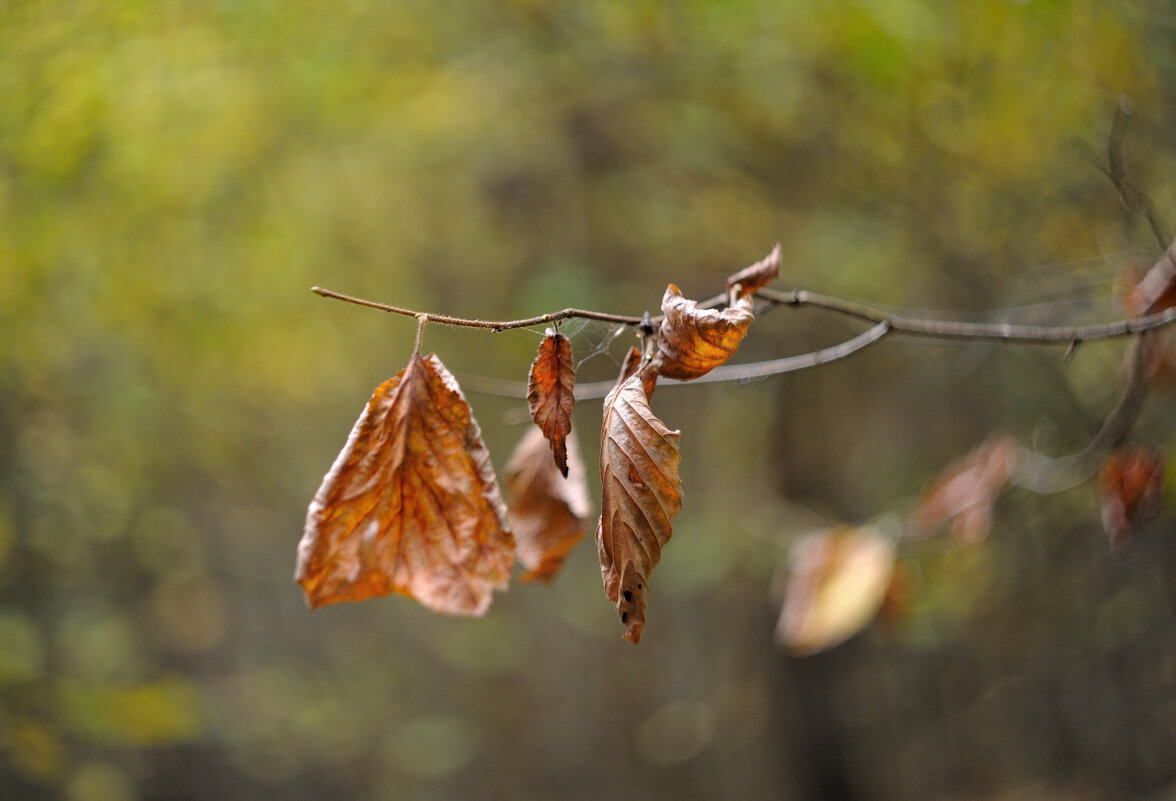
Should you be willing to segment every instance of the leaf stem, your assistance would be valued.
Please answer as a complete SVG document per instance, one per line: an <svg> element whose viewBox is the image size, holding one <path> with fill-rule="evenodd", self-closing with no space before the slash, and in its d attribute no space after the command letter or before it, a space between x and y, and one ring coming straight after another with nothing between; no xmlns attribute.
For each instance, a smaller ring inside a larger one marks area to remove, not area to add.
<svg viewBox="0 0 1176 801"><path fill-rule="evenodd" d="M414 347L414 354L420 355L424 329L430 318L429 314L423 313L418 313L416 317L418 324Z"/></svg>

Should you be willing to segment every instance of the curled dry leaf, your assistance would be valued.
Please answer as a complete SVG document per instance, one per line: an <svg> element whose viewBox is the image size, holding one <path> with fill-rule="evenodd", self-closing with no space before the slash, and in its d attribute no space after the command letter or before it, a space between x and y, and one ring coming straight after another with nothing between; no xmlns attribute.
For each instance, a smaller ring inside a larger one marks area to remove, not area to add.
<svg viewBox="0 0 1176 801"><path fill-rule="evenodd" d="M725 310L699 309L697 302L683 297L675 285L670 283L663 298L662 309L665 316L659 330L658 351L653 360L653 368L660 375L681 380L698 378L726 361L737 349L754 318L753 299L747 295Z"/></svg>
<svg viewBox="0 0 1176 801"><path fill-rule="evenodd" d="M570 339L552 329L548 329L529 371L527 400L532 418L550 444L555 463L564 477L568 477L568 463L566 439L571 429L571 415L574 405L574 393L575 373Z"/></svg>
<svg viewBox="0 0 1176 801"><path fill-rule="evenodd" d="M1108 457L1100 472L1099 479L1101 517L1103 525L1113 547L1119 547L1125 543L1134 529L1159 513L1164 474L1164 464L1160 453L1144 447L1125 447L1117 450Z"/></svg>
<svg viewBox="0 0 1176 801"><path fill-rule="evenodd" d="M406 368L375 391L311 503L299 548L296 575L312 607L342 601L355 601L396 592L407 595L435 611L480 617L491 603L492 590L506 587L514 558L514 542L507 523L507 514L480 430L454 378L435 355L424 358L415 352Z"/></svg>
<svg viewBox="0 0 1176 801"><path fill-rule="evenodd" d="M510 519L516 542L518 559L528 570L520 578L524 581L552 581L567 555L587 531L590 508L585 472L574 434L567 437L568 473L566 478L558 472L552 459L543 430L531 426L517 446L506 468L506 486Z"/></svg>
<svg viewBox="0 0 1176 801"><path fill-rule="evenodd" d="M964 543L974 543L986 537L990 528L993 506L1016 468L1018 449L1016 439L1004 434L992 437L965 457L947 468L921 497L911 516L911 523L916 530L928 533L951 521L953 536Z"/></svg>
<svg viewBox="0 0 1176 801"><path fill-rule="evenodd" d="M671 520L681 508L678 443L680 432L670 430L652 414L643 380L644 371L638 370L617 384L605 399L600 458L602 489L602 512L596 535L603 582L607 597L615 603L622 623L626 625L625 638L636 644L640 639L645 621L649 577L660 558L661 549L672 535Z"/></svg>
<svg viewBox="0 0 1176 801"><path fill-rule="evenodd" d="M793 546L787 585L776 632L776 641L794 655L805 656L824 651L846 640L868 625L874 618L883 604L894 573L895 559L893 540L874 527L842 527L811 533L799 539Z"/></svg>
<svg viewBox="0 0 1176 801"><path fill-rule="evenodd" d="M1165 252L1130 293L1127 304L1135 315L1145 315L1157 313L1176 305L1176 241Z"/></svg>
<svg viewBox="0 0 1176 801"><path fill-rule="evenodd" d="M727 281L728 289L733 290L737 284L740 288L737 297L742 298L755 292L770 283L778 277L781 257L781 246L777 243L771 252L764 259L737 272L728 277Z"/></svg>

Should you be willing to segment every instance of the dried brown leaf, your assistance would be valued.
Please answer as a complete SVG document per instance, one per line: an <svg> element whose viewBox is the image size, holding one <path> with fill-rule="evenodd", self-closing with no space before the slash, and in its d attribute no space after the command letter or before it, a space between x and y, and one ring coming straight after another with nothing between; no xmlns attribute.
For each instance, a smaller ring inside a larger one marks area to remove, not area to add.
<svg viewBox="0 0 1176 801"><path fill-rule="evenodd" d="M602 489L602 512L596 535L603 582L607 597L615 603L622 623L626 625L625 638L636 644L640 639L645 621L649 577L660 558L661 550L672 534L671 520L681 508L678 443L680 432L670 430L651 412L641 370L618 383L605 399L600 458Z"/></svg>
<svg viewBox="0 0 1176 801"><path fill-rule="evenodd" d="M376 389L309 507L295 575L312 607L395 593L404 594L439 612L480 617L490 605L492 591L507 586L514 557L514 544L494 472L479 429L455 379L434 354L424 358L415 352L404 370Z"/></svg>
<svg viewBox="0 0 1176 801"><path fill-rule="evenodd" d="M1100 472L1099 483L1101 499L1100 506L1102 522L1113 548L1122 546L1129 538L1132 531L1159 513L1164 475L1164 464L1161 454L1151 449L1140 447L1125 447L1117 450L1108 457Z"/></svg>
<svg viewBox="0 0 1176 801"><path fill-rule="evenodd" d="M574 405L574 393L575 373L570 339L552 329L548 329L529 371L527 400L532 418L550 444L554 460L563 476L568 476L567 448L565 441L572 426L571 415Z"/></svg>
<svg viewBox="0 0 1176 801"><path fill-rule="evenodd" d="M506 468L506 486L510 519L516 541L518 560L529 570L520 577L524 581L552 581L567 555L587 531L591 505L589 499L584 467L574 434L567 437L568 473L566 478L558 472L552 459L543 431L537 427L531 427L517 446Z"/></svg>
<svg viewBox="0 0 1176 801"><path fill-rule="evenodd" d="M663 298L662 309L665 316L659 329L658 351L653 360L653 368L656 373L673 379L686 380L700 377L725 362L737 349L754 318L753 299L747 295L725 310L699 309L696 301L684 298L676 286L670 283Z"/></svg>
<svg viewBox="0 0 1176 801"><path fill-rule="evenodd" d="M918 530L928 533L951 521L953 536L965 543L976 542L986 537L990 528L993 506L1016 468L1018 445L1013 437L1001 434L992 437L965 457L948 467L932 485L924 492L911 516L911 523Z"/></svg>
<svg viewBox="0 0 1176 801"><path fill-rule="evenodd" d="M771 252L762 260L742 269L728 277L727 281L728 289L733 290L737 284L740 287L736 298L742 298L755 292L778 278L781 258L781 246L777 243Z"/></svg>
<svg viewBox="0 0 1176 801"><path fill-rule="evenodd" d="M868 625L874 618L883 604L894 573L895 557L893 540L874 527L842 527L811 533L799 539L793 546L786 591L776 632L777 641L794 655L805 656L826 650L846 640Z"/></svg>

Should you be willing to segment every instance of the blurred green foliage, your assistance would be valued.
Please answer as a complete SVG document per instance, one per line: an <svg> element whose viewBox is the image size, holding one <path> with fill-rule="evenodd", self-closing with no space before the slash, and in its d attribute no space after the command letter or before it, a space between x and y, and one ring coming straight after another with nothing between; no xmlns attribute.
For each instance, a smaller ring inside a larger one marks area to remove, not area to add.
<svg viewBox="0 0 1176 801"><path fill-rule="evenodd" d="M622 641L587 544L552 589L513 588L481 622L438 618L399 598L308 612L290 576L305 505L371 389L405 364L414 324L315 298L310 284L428 310L500 320L574 305L628 314L654 309L668 280L693 297L714 294L725 275L784 243L784 283L895 306L1085 321L1121 315L1111 296L1123 271L1149 263L1158 247L1073 140L1102 147L1120 94L1137 108L1127 140L1132 176L1176 226L1176 12L1162 0L695 2L499 0L487 3L8 0L0 15L0 798L124 801L139 798L1160 798L1176 789L1176 569L1170 512L1118 558L1108 556L1089 487L1050 499L1011 494L990 541L971 550L911 555L922 592L908 618L804 663L775 652L767 587L791 535L826 520L861 520L901 505L943 466L999 425L1053 453L1080 447L1113 402L1122 344L1086 345L1067 369L1053 350L889 343L841 364L747 387L713 386L659 391L657 413L682 433L686 505L657 576L646 639L636 651ZM425 342L455 371L521 380L539 339L534 332L493 335L429 328ZM754 325L745 359L798 353L848 336L848 323L781 308ZM583 365L581 380L612 376L624 338L589 324L572 328ZM471 396L499 468L518 434L519 402ZM1141 434L1169 438L1170 397L1147 409ZM575 415L585 452L592 453L599 410L585 403Z"/></svg>

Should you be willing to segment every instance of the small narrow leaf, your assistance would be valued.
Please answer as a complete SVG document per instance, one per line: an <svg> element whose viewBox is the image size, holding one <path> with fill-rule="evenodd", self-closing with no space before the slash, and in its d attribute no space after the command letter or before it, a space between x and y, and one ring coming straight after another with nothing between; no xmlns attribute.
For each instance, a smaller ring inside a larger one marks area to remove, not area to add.
<svg viewBox="0 0 1176 801"><path fill-rule="evenodd" d="M568 434L567 445L569 471L566 479L558 472L553 461L543 432L538 427L529 427L528 432L518 444L506 468L506 486L510 519L516 541L518 560L529 570L520 577L524 581L552 581L570 551L586 533L591 506L589 499L584 467L578 451L575 434Z"/></svg>
<svg viewBox="0 0 1176 801"><path fill-rule="evenodd" d="M1018 446L1015 439L1007 435L998 435L991 438L962 459L948 467L932 485L924 492L911 516L911 523L917 529L927 534L950 521L952 527L952 535L964 543L976 542L986 537L990 529L993 506L1016 468Z"/></svg>
<svg viewBox="0 0 1176 801"><path fill-rule="evenodd" d="M529 372L527 400L532 418L550 444L554 460L563 476L567 477L568 473L566 438L571 429L571 415L574 405L574 393L575 373L570 339L552 329L548 329Z"/></svg>
<svg viewBox="0 0 1176 801"><path fill-rule="evenodd" d="M737 284L740 288L737 297L742 298L755 292L777 278L779 274L781 255L781 246L777 243L771 252L762 260L744 268L728 277L727 281L728 289L732 290Z"/></svg>
<svg viewBox="0 0 1176 801"><path fill-rule="evenodd" d="M439 612L480 617L491 603L492 591L507 586L514 557L514 543L507 522L507 514L480 430L454 378L434 354L424 358L414 352L407 367L375 391L311 503L299 548L296 576L312 607L343 601L355 601L391 593L402 593Z"/></svg>
<svg viewBox="0 0 1176 801"><path fill-rule="evenodd" d="M894 573L895 559L893 540L874 527L842 527L811 533L799 539L793 546L787 587L776 632L776 640L794 655L804 656L821 652L843 642L867 626L874 618L883 604Z"/></svg>
<svg viewBox="0 0 1176 801"><path fill-rule="evenodd" d="M1099 479L1101 519L1112 546L1118 548L1126 543L1134 529L1151 519L1159 512L1164 475L1164 464L1160 454L1148 448L1126 447L1117 450L1108 457L1100 472Z"/></svg>
<svg viewBox="0 0 1176 801"><path fill-rule="evenodd" d="M725 362L737 349L754 318L753 298L745 296L730 307L721 311L710 309L699 309L697 302L683 297L675 285L670 283L663 298L662 309L665 316L659 329L658 351L653 361L653 368L659 374L673 379L686 380L700 377Z"/></svg>
<svg viewBox="0 0 1176 801"><path fill-rule="evenodd" d="M643 371L638 370L618 384L605 399L600 458L602 489L602 512L596 535L603 582L607 597L615 603L622 623L626 625L625 638L636 644L640 639L645 621L649 577L659 561L661 550L672 535L671 520L681 508L678 441L681 432L669 430L651 411L643 381Z"/></svg>

